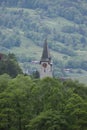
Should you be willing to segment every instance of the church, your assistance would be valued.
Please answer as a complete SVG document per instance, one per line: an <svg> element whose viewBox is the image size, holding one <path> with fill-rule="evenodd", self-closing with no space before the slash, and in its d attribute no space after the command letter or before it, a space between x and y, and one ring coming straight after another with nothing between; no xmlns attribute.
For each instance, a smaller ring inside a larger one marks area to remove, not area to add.
<svg viewBox="0 0 87 130"><path fill-rule="evenodd" d="M40 79L47 77L53 77L52 74L52 62L51 57L48 46L47 39L46 39L44 43L43 48L42 56L40 60Z"/></svg>

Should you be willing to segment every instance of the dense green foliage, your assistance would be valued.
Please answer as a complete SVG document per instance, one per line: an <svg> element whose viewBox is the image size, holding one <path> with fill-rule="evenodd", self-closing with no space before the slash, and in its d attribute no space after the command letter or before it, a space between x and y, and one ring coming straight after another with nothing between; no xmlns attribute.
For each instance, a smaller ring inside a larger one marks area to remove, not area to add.
<svg viewBox="0 0 87 130"><path fill-rule="evenodd" d="M0 130L87 130L87 87L82 84L79 84L76 80L75 82L70 80L64 81L63 82L56 79L46 78L42 80L37 79L39 80L32 79L28 76L19 75L15 78L13 79L9 76L6 74L0 76Z"/></svg>
<svg viewBox="0 0 87 130"><path fill-rule="evenodd" d="M0 54L0 75L6 73L10 75L11 77L15 77L19 74L22 74L22 71L19 65L18 64L18 63L14 54L10 54L6 55L4 54Z"/></svg>
<svg viewBox="0 0 87 130"><path fill-rule="evenodd" d="M7 52L11 51L16 54L16 55L24 70L29 68L30 70L34 70L29 62L33 60L40 60L41 52L42 45L46 37L48 37L48 40L49 46L52 51L53 62L55 63L56 61L56 65L54 65L54 75L57 76L65 76L65 74L63 70L63 68L67 68L87 70L86 63L87 65L87 60L85 55L87 55L86 48L87 50L87 1L85 0L53 0L55 1L49 0L0 0L0 14L1 12L0 19L0 51L3 52L7 51Z"/></svg>

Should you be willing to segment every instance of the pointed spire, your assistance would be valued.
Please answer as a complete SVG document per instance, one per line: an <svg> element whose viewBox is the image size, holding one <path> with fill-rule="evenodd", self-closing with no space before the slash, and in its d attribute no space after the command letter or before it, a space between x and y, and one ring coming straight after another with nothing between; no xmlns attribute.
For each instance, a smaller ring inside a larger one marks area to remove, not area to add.
<svg viewBox="0 0 87 130"><path fill-rule="evenodd" d="M45 61L50 62L51 58L48 48L47 40L46 38L44 43L42 56L40 62L41 62Z"/></svg>

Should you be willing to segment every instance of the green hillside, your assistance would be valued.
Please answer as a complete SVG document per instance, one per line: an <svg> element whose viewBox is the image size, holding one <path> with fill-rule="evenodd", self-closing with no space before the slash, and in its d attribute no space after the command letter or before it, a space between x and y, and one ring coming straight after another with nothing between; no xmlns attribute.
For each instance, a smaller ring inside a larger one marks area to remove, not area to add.
<svg viewBox="0 0 87 130"><path fill-rule="evenodd" d="M87 75L86 70L87 72L87 57L86 59L87 51L87 4L86 0L53 0L55 1L49 0L31 0L33 1L28 0L24 1L25 0L0 0L0 52L8 53L11 52L15 53L21 66L25 72L29 69L30 73L38 68L39 65L35 64L32 64L32 61L39 61L42 53L42 48L44 41L46 37L48 38L48 42L52 57L54 64L53 68L54 70L54 75L57 77L71 77L78 78L79 76L83 77L83 81L86 75ZM68 73L67 71L68 68Z"/></svg>

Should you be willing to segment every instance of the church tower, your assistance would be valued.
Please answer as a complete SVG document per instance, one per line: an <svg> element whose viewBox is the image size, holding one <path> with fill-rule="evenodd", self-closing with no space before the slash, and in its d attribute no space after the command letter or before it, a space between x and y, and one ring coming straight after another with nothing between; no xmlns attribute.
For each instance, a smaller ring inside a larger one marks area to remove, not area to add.
<svg viewBox="0 0 87 130"><path fill-rule="evenodd" d="M42 55L40 62L41 67L40 72L40 77L41 79L45 77L52 77L52 66L51 57L48 49L47 38L44 43Z"/></svg>

